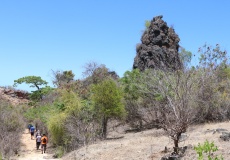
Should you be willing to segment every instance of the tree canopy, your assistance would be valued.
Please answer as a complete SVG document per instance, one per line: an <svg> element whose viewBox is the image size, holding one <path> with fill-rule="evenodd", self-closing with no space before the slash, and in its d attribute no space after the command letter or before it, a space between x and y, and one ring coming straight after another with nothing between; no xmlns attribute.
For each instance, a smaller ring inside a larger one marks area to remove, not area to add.
<svg viewBox="0 0 230 160"><path fill-rule="evenodd" d="M44 80L39 76L27 76L20 78L16 80L14 80L14 85L12 86L16 87L18 84L27 83L25 84L30 84L30 87L35 87L39 90L41 86L49 84L48 83L48 82Z"/></svg>

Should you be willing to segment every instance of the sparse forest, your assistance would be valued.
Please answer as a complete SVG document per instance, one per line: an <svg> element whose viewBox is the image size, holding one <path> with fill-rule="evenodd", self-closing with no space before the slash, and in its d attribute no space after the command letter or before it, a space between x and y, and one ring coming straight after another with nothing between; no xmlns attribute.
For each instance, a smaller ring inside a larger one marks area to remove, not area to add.
<svg viewBox="0 0 230 160"><path fill-rule="evenodd" d="M55 88L50 87L46 81L35 75L29 75L18 79L14 81L14 86L25 83L37 89L28 95L29 103L15 107L1 99L0 106L0 130L1 134L0 139L0 159L4 158L6 159L18 153L20 145L17 135L23 131L28 123L36 124L38 129L49 136L51 145L56 149L56 157L60 157L69 152L94 143L100 141L107 140L108 126L129 126L129 132L136 131L141 131L155 128L164 130L166 134L173 140L174 145L173 154L182 156L180 150L180 138L187 130L191 125L209 122L222 122L230 119L230 69L227 51L222 50L220 44L212 45L206 44L199 49L199 64L195 66L191 65L192 53L179 46L179 38L173 28L168 27L166 23L159 17L155 17L152 21L147 23L146 28L142 37L142 43L137 45L137 55L135 59L133 69L124 73L123 77L119 77L114 70L112 71L104 65L94 62L90 62L85 65L82 79L74 79L75 75L72 70L62 71L60 70L52 72L53 82Z"/></svg>

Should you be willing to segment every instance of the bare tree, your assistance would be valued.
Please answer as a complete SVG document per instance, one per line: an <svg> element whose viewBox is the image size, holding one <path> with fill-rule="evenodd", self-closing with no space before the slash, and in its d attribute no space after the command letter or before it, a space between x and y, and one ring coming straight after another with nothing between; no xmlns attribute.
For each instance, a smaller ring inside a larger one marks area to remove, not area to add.
<svg viewBox="0 0 230 160"><path fill-rule="evenodd" d="M82 73L84 77L87 77L92 76L95 70L101 66L97 63L95 62L88 62L90 63L86 63L83 68L84 68L84 72Z"/></svg>
<svg viewBox="0 0 230 160"><path fill-rule="evenodd" d="M139 83L136 85L141 93L142 91L142 97L151 100L152 108L155 112L154 118L156 122L153 122L159 126L157 127L163 128L167 133L174 141L174 152L178 155L179 139L182 133L186 132L187 127L193 123L196 115L196 108L198 104L197 101L197 94L199 91L198 85L200 80L199 76L195 75L195 71L190 71L184 73L180 71L172 72L165 72L157 70L153 70L151 71L149 70L143 73Z"/></svg>
<svg viewBox="0 0 230 160"><path fill-rule="evenodd" d="M96 141L97 135L98 137L97 133L100 127L98 124L99 124L93 116L93 115L90 111L85 108L86 109L82 109L80 112L72 111L69 115L65 122L65 128L67 136L71 137L71 141L69 141L69 142L66 149L69 150L74 150L78 148L92 143L95 141Z"/></svg>
<svg viewBox="0 0 230 160"><path fill-rule="evenodd" d="M75 75L74 74L72 71L72 70L67 71L63 71L57 70L59 71L53 71L52 69L53 75L53 84L58 87L63 86L61 85L67 84L72 81L73 81Z"/></svg>

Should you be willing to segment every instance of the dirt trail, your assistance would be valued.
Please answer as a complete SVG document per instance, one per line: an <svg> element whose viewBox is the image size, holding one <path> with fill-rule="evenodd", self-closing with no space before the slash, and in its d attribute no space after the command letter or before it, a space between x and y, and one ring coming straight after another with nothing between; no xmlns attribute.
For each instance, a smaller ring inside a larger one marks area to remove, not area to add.
<svg viewBox="0 0 230 160"><path fill-rule="evenodd" d="M16 160L42 160L46 159L51 160L61 160L59 159L53 159L53 157L52 157L54 153L53 154L52 148L50 148L48 144L46 153L42 154L41 151L41 146L39 150L36 149L36 142L34 138L32 141L29 133L28 130L25 130L21 137L21 141L22 145L19 152L20 156L19 156L13 159Z"/></svg>

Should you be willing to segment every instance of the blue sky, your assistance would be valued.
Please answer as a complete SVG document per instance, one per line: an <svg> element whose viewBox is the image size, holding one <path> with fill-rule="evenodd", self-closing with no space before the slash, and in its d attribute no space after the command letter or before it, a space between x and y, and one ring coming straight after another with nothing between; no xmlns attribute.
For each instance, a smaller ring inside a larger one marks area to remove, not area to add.
<svg viewBox="0 0 230 160"><path fill-rule="evenodd" d="M0 57L1 61L0 66L0 86L12 86L15 79L31 75L40 76L52 86L52 70L72 70L75 74L75 79L82 78L83 66L90 61L94 61L100 64L105 64L109 69L117 72L121 78L126 70L131 70L136 53L135 48L136 44L139 43L144 27L145 20L151 20L154 16L163 15L163 20L165 20L169 26L173 26L181 40L179 44L196 55L198 48L207 43L213 45L219 43L223 49L229 51L230 41L230 33L229 29L230 23L230 0L224 0L220 1L214 0L195 0L191 1L179 0L114 0L112 1L104 0L34 0L1 0L0 5ZM16 89L30 90L27 85L19 85Z"/></svg>

